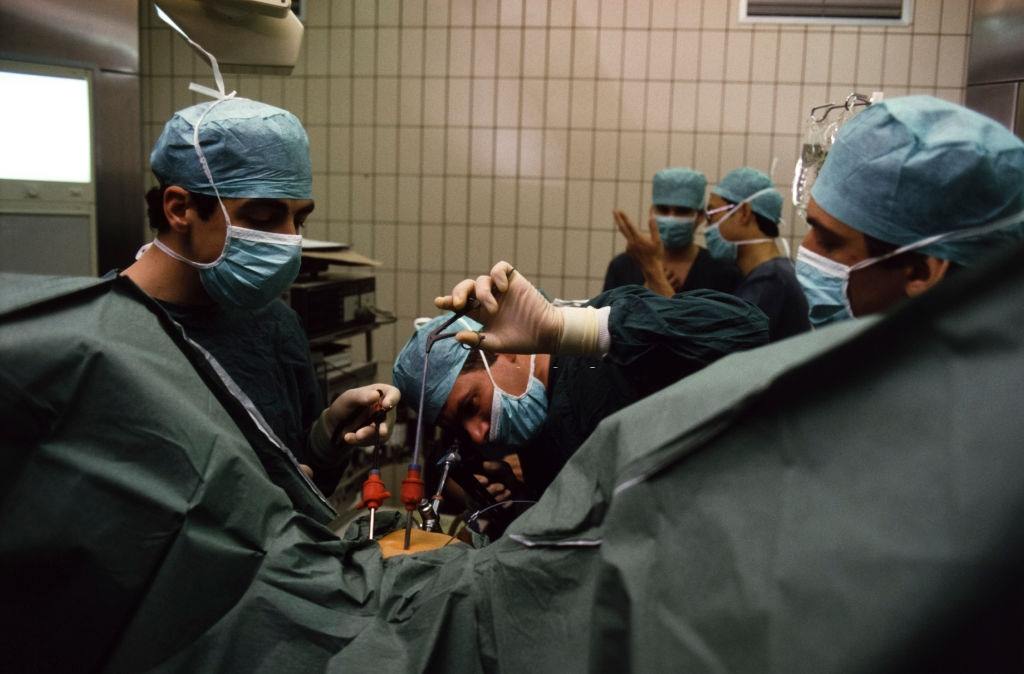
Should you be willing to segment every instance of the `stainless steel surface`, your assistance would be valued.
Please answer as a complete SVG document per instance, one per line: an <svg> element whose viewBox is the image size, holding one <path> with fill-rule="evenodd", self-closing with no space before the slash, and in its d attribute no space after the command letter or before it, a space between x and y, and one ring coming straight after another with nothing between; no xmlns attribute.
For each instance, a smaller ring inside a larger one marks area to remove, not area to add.
<svg viewBox="0 0 1024 674"><path fill-rule="evenodd" d="M142 170L141 93L139 75L139 5L137 0L1 0L0 5L0 58L28 62L81 67L93 70L93 122L96 199L96 246L99 272L128 265L145 235Z"/></svg>
<svg viewBox="0 0 1024 674"><path fill-rule="evenodd" d="M8 272L50 275L91 276L93 268L93 228L90 213L83 214L65 213L0 213L0 270ZM60 245L54 245L54 241L60 241Z"/></svg>
<svg viewBox="0 0 1024 674"><path fill-rule="evenodd" d="M98 270L100 274L115 268L125 268L134 261L134 255L143 242L146 231L145 225L140 82L138 75L103 71L94 79L96 124L94 130L96 145L96 194Z"/></svg>
<svg viewBox="0 0 1024 674"><path fill-rule="evenodd" d="M0 52L7 58L26 60L41 60L54 64L90 64L99 69L139 73L139 59L138 0L3 0L0 4Z"/></svg>
<svg viewBox="0 0 1024 674"><path fill-rule="evenodd" d="M1014 124L1012 129L1018 137L1024 139L1024 82L1018 82L1017 91L1016 114Z"/></svg>
<svg viewBox="0 0 1024 674"><path fill-rule="evenodd" d="M966 106L999 122L1011 129L1014 128L1015 118L1018 112L1017 107L1019 85L1015 82L1007 83L973 85L966 88L964 102Z"/></svg>
<svg viewBox="0 0 1024 674"><path fill-rule="evenodd" d="M969 85L1020 80L1024 80L1024 3L1020 0L974 0L974 4L968 66L967 81Z"/></svg>

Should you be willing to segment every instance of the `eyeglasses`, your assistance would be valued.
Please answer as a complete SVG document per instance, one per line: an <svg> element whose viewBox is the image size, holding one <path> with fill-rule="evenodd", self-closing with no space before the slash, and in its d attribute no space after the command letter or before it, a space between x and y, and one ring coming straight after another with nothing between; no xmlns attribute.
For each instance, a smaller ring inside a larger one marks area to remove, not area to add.
<svg viewBox="0 0 1024 674"><path fill-rule="evenodd" d="M726 211L735 207L735 205L731 204L727 204L717 208L711 209L702 209L701 212L705 221L711 222L711 215Z"/></svg>

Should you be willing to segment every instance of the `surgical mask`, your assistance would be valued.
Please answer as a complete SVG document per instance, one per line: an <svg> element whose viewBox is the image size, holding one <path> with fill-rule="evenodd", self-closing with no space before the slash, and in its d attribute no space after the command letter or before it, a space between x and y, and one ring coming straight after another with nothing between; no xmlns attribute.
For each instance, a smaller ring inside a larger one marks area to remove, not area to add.
<svg viewBox="0 0 1024 674"><path fill-rule="evenodd" d="M766 237L736 241L731 241L724 238L720 231L720 225L735 213L743 203L749 202L762 194L772 191L775 188L768 188L758 191L737 204L732 206L727 205L709 211L705 211L706 215L717 213L729 209L723 217L713 224L708 224L705 230L705 236L707 249L712 258L723 261L735 263L738 256L738 246L774 241L773 238Z"/></svg>
<svg viewBox="0 0 1024 674"><path fill-rule="evenodd" d="M1022 212L985 225L965 230L935 235L898 248L884 255L863 260L853 265L848 266L818 254L802 246L799 247L795 268L797 278L801 285L808 303L810 324L816 328L829 323L855 317L848 293L850 276L853 272L870 266L887 259L943 241L951 241L979 236L1019 223L1024 216Z"/></svg>
<svg viewBox="0 0 1024 674"><path fill-rule="evenodd" d="M656 221L661 241L666 249L675 250L689 246L693 240L696 221L694 217L684 217L656 215Z"/></svg>
<svg viewBox="0 0 1024 674"><path fill-rule="evenodd" d="M808 315L811 325L816 328L831 322L853 318L853 311L848 298L849 275L855 268L837 262L800 246L798 250L795 271L808 303Z"/></svg>
<svg viewBox="0 0 1024 674"><path fill-rule="evenodd" d="M212 299L223 306L247 309L257 309L267 305L287 289L296 278L301 264L301 236L267 232L228 225L225 246L217 260L209 263L199 263L182 256L157 239L152 243L166 254L199 270L201 282Z"/></svg>
<svg viewBox="0 0 1024 674"><path fill-rule="evenodd" d="M190 260L172 250L156 238L153 243L156 247L171 257L200 270L201 281L208 294L219 304L229 307L248 309L257 309L267 305L288 288L297 276L301 263L301 235L290 235L243 228L232 225L229 213L222 199L199 141L200 127L207 114L217 106L233 98L234 92L226 95L217 67L214 63L218 92L193 85L192 89L218 98L196 122L193 132L193 144L199 163L217 199L227 225L224 246L219 257L211 263L202 263Z"/></svg>
<svg viewBox="0 0 1024 674"><path fill-rule="evenodd" d="M524 445L537 433L546 417L548 403L544 386L535 375L535 355L531 355L530 363L531 373L526 391L517 397L500 388L495 382L485 355L481 352L485 368L494 388L489 433L489 441L517 447Z"/></svg>

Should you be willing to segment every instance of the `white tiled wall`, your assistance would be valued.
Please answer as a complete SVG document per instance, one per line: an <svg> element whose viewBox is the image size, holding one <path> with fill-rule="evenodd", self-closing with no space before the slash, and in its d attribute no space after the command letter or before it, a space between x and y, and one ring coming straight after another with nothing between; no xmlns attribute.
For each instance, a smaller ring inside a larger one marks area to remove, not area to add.
<svg viewBox="0 0 1024 674"><path fill-rule="evenodd" d="M924 92L959 102L963 95L971 0L917 0L913 25L896 28L738 24L736 0L309 0L303 55L293 75L227 77L239 94L291 109L304 121L311 139L317 206L306 235L345 241L385 263L378 276L378 303L398 313L399 325L376 333L378 352L385 361L405 342L413 317L432 312L432 298L466 276L484 272L492 262L505 257L554 296L581 297L599 291L607 262L622 247L609 213L616 206L639 217L647 208L652 173L666 165L693 165L713 180L733 167L751 165L767 171L777 157L776 183L787 191L808 108L859 91L884 90L887 96ZM193 102L189 81L209 82L209 71L146 7L142 21L143 107L149 144L172 112ZM803 225L790 225L785 232L798 239Z"/></svg>

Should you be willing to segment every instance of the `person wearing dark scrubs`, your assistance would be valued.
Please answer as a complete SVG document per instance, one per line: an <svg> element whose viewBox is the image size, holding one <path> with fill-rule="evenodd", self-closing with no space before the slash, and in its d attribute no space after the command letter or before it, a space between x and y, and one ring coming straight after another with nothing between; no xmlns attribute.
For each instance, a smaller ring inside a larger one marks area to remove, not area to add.
<svg viewBox="0 0 1024 674"><path fill-rule="evenodd" d="M743 276L735 291L736 295L756 305L769 317L771 341L777 341L809 330L808 307L802 288L797 279L793 263L777 246L783 198L767 175L748 166L730 171L711 192L704 218L707 222L706 239L709 253L718 260L736 265Z"/></svg>
<svg viewBox="0 0 1024 674"><path fill-rule="evenodd" d="M226 308L216 305L185 305L160 301L161 306L185 329L186 335L212 355L253 402L277 435L288 447L305 448L307 433L324 409L323 395L311 363L307 338L294 311L280 300L274 300L266 306L250 311Z"/></svg>
<svg viewBox="0 0 1024 674"><path fill-rule="evenodd" d="M451 295L434 301L439 308L460 310L472 295L482 304L469 313L481 322L464 317L450 329L460 330L456 338L436 341L431 350L423 407L424 422L455 430L473 446L516 451L521 461L524 480L532 492L540 494L603 418L691 374L724 355L765 344L768 338L767 318L754 306L728 294L703 289L666 298L636 284L614 289L589 300L585 306L553 306L508 262L498 262L488 275L459 283ZM418 329L396 358L392 378L413 410L419 403L427 335L452 314L437 317Z"/></svg>
<svg viewBox="0 0 1024 674"><path fill-rule="evenodd" d="M612 211L616 224L627 241L626 251L613 258L607 268L603 291L631 284L643 285L663 295L703 288L731 293L740 279L735 265L715 261L706 250L694 242L695 229L699 224L697 216L703 207L707 181L703 174L692 169L673 167L658 171L653 178L652 205L648 214L648 222L651 232L650 238L636 235L636 229L628 216L621 210Z"/></svg>
<svg viewBox="0 0 1024 674"><path fill-rule="evenodd" d="M149 219L157 234L123 273L165 309L183 327L185 335L211 355L233 385L234 392L296 458L320 490L330 495L347 463L348 452L334 443L360 444L372 439L378 430L368 421L376 406L393 407L400 397L396 388L382 383L345 391L326 408L311 363L308 341L294 312L278 298L294 281L300 267L302 226L314 208L308 138L300 122L290 112L252 100L238 98L202 103L177 112L167 123L152 152L150 165L160 185L147 194Z"/></svg>

